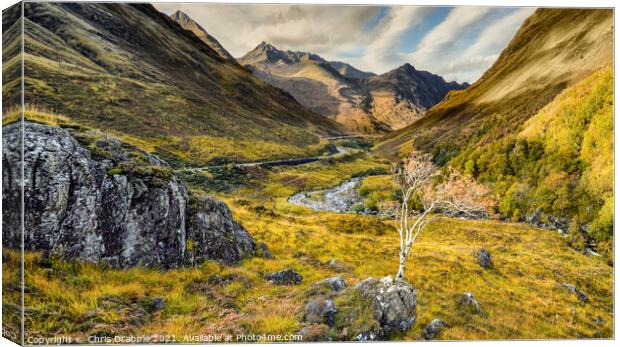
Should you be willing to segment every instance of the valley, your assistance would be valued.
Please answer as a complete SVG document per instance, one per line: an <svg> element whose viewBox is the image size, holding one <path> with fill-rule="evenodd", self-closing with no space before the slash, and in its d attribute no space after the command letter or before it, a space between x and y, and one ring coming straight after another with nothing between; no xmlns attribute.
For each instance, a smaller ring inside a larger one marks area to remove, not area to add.
<svg viewBox="0 0 620 347"><path fill-rule="evenodd" d="M25 340L68 336L73 343L90 343L118 337L144 337L146 342L191 343L203 336L230 342L247 342L247 336L286 336L299 341L605 339L614 337L613 170L613 10L537 9L524 23L496 61L474 84L452 82L407 63L381 74L364 71L344 62L327 60L313 53L280 49L265 41L238 59L192 17L179 9L167 15L148 4L26 3L24 19L15 6L3 12L4 69L3 90L3 335L16 341L21 323L20 301L23 289ZM412 208L412 219L426 209L424 194L439 191L455 171L469 187L452 186L474 196L477 185L489 190L484 197L491 205L482 215L451 214L437 207L412 246L403 280L394 280L403 249L398 230L404 225L385 205ZM396 166L413 152L427 155L433 173L408 201ZM24 23L25 106L19 107L19 26ZM28 212L24 217L24 283L20 283L21 203ZM398 291L399 299L387 296Z"/></svg>

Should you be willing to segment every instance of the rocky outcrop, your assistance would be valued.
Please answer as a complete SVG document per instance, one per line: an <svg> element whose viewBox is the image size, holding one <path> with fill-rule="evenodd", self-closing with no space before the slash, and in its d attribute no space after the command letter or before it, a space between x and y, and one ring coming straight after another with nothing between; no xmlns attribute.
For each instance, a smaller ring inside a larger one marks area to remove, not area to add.
<svg viewBox="0 0 620 347"><path fill-rule="evenodd" d="M286 269L281 271L270 274L265 278L273 284L282 285L295 285L300 284L303 278L300 274L290 269Z"/></svg>
<svg viewBox="0 0 620 347"><path fill-rule="evenodd" d="M25 224L24 242L26 250L41 251L68 259L77 259L106 264L121 268L138 265L143 266L168 268L197 263L210 259L231 263L251 255L255 247L254 241L244 228L234 222L226 205L214 199L194 197L178 182L165 162L152 155L140 151L117 140L44 125L26 122L24 126L24 156L23 160ZM3 127L3 245L17 249L21 242L18 204L13 203L19 198L19 180L21 123Z"/></svg>
<svg viewBox="0 0 620 347"><path fill-rule="evenodd" d="M355 288L363 297L372 300L374 311L374 317L380 324L381 330L375 333L379 336L398 331L404 332L409 330L415 321L416 317L417 295L417 291L408 283L404 281L394 280L389 276L379 280L369 278L359 283Z"/></svg>
<svg viewBox="0 0 620 347"><path fill-rule="evenodd" d="M467 292L457 296L456 301L459 308L463 311L470 314L485 315L484 311L481 308L479 304L472 293Z"/></svg>
<svg viewBox="0 0 620 347"><path fill-rule="evenodd" d="M308 299L305 306L300 313L300 321L304 327L303 331L310 332L317 331L318 326L328 326L333 330L330 339L366 341L379 340L389 338L390 334L408 331L416 320L417 292L411 285L403 281L394 281L390 276L380 280L369 278L350 288L346 288L343 277L335 277L317 282L308 289L306 293Z"/></svg>
<svg viewBox="0 0 620 347"><path fill-rule="evenodd" d="M566 283L562 283L561 285L576 296L578 299L584 303L587 303L589 299L588 296L574 285Z"/></svg>

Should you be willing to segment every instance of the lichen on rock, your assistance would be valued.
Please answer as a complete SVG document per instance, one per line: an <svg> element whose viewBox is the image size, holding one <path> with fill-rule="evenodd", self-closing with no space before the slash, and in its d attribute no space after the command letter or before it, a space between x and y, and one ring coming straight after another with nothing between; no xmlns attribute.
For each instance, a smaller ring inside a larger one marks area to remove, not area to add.
<svg viewBox="0 0 620 347"><path fill-rule="evenodd" d="M10 248L19 248L21 244L21 224L15 216L21 213L19 205L14 203L20 186L20 156L19 139L23 134L24 144L23 162L24 216L24 244L27 251L42 251L62 258L109 264L114 267L142 266L167 268L196 264L208 259L231 263L252 255L255 248L255 242L245 229L233 220L229 209L224 203L210 198L199 198L190 194L183 184L179 183L166 163L158 158L114 139L103 137L89 143L80 143L75 137L83 139L84 135L66 129L27 122L14 124L3 127L3 245Z"/></svg>

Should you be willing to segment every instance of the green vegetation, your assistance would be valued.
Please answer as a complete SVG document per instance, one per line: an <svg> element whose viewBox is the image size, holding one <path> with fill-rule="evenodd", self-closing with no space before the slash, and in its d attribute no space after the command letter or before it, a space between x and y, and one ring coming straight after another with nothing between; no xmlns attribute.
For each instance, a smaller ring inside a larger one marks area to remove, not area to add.
<svg viewBox="0 0 620 347"><path fill-rule="evenodd" d="M608 68L597 72L566 90L522 126L520 131L497 141L464 149L448 163L483 182L490 183L500 198L499 211L502 215L515 221L521 221L539 209L547 217L560 217L569 220L574 217L578 225L589 224L587 237L595 242L599 251L612 261L613 235L613 70Z"/></svg>

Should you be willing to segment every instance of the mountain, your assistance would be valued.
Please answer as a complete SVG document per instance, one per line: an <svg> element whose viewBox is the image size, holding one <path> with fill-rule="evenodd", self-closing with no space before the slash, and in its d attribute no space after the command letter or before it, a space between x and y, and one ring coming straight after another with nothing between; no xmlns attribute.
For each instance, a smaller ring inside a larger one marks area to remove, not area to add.
<svg viewBox="0 0 620 347"><path fill-rule="evenodd" d="M347 78L366 78L371 77L377 75L373 73L361 71L346 63L337 61L329 61L329 65L337 71L343 76Z"/></svg>
<svg viewBox="0 0 620 347"><path fill-rule="evenodd" d="M525 22L497 60L478 81L464 91L454 92L412 124L390 134L375 148L376 152L394 160L406 155L414 149L430 152L436 164L452 166L482 182L489 184L500 199L498 212L505 218L554 228L568 233L567 239L572 246L585 252L589 248L594 248L609 261L613 261L613 29L613 9L538 9Z"/></svg>
<svg viewBox="0 0 620 347"><path fill-rule="evenodd" d="M465 90L450 93L446 99L435 106L413 124L389 134L377 148L379 152L394 159L409 152L413 145L418 148L437 152L439 156L448 157L465 143L469 141L470 146L491 141L515 130L517 126L536 113L562 91L601 67L611 63L612 59L611 38L613 34L610 10L566 10L540 9L528 18L494 64L471 86ZM439 161L445 162L446 157Z"/></svg>
<svg viewBox="0 0 620 347"><path fill-rule="evenodd" d="M154 150L181 153L193 153L190 157L200 160L214 158L222 151L232 152L230 156L241 160L256 156L285 156L289 153L299 153L319 144L319 137L341 134L342 130L338 124L304 108L288 94L260 80L237 63L226 59L195 35L148 4L78 3L26 3L25 8L24 32L25 98L27 104L61 114L80 124L129 135L148 142L144 147ZM20 59L14 59L4 66L5 74L13 78L3 80L7 105L19 103L19 79ZM4 50L19 48L20 20L5 30ZM250 153L254 148L270 148L258 154Z"/></svg>
<svg viewBox="0 0 620 347"><path fill-rule="evenodd" d="M406 126L422 115L425 111L443 98L449 90L460 89L467 87L453 82L447 84L441 77L422 71L417 71L409 64L379 76L358 70L347 64L339 62L330 62L315 54L305 52L283 51L266 42L262 42L254 49L238 59L239 63L251 69L257 76L265 81L289 92L303 105L344 125L348 130L360 133L383 133Z"/></svg>
<svg viewBox="0 0 620 347"><path fill-rule="evenodd" d="M186 14L180 10L176 10L170 17L185 29L192 32L205 43L211 48L215 51L223 58L232 61L236 61L230 54L219 42L219 41L209 34L196 22Z"/></svg>
<svg viewBox="0 0 620 347"><path fill-rule="evenodd" d="M385 123L392 125L393 129L401 128L409 124L417 119L433 106L439 102L452 90L458 90L468 87L468 83L460 84L454 82L446 83L442 77L425 71L418 71L411 65L407 63L387 73L362 80L361 82L369 93L372 101L372 107L371 111L375 117Z"/></svg>

